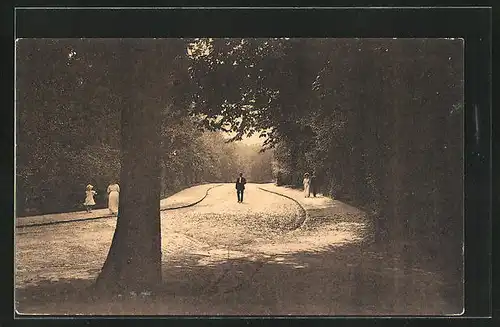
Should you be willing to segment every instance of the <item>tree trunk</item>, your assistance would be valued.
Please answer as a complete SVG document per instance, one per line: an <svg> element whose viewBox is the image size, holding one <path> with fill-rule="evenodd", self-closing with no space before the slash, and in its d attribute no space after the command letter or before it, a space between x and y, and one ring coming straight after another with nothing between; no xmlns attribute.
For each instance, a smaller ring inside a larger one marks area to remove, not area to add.
<svg viewBox="0 0 500 327"><path fill-rule="evenodd" d="M128 290L132 291L152 290L161 283L161 249L160 206L161 175L160 166L160 132L161 110L142 92L149 83L147 72L141 69L141 55L135 45L128 43L134 41L124 41L119 59L122 65L123 74L120 93L122 97L122 148L121 167L119 216L109 253L101 272L96 281L96 288L110 292ZM137 90L130 89L132 84Z"/></svg>

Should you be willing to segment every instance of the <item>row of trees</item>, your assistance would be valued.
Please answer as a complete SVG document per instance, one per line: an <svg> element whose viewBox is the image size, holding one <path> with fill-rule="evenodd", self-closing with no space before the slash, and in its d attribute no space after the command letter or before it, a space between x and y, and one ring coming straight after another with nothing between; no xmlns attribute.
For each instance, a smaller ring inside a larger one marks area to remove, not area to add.
<svg viewBox="0 0 500 327"><path fill-rule="evenodd" d="M44 97L66 98L65 105L53 112L49 125L41 125L49 142L37 144L36 152L49 143L58 142L69 148L78 143L66 135L89 135L79 141L84 146L99 138L105 139L109 133L86 133L90 124L104 124L109 131L107 119L97 120L93 117L113 117L113 112L121 112L121 118L108 118L121 126L113 130L122 135L116 139L121 149L121 213L109 255L97 284L107 287L140 287L160 281L159 212L158 204L167 164L177 164L176 171L193 172L193 178L183 183L201 181L200 158L210 157L209 153L199 156L208 144L218 144L208 136L203 146L195 142L197 133L184 133L191 128L234 133L233 141L258 132L265 139L264 148L274 150L274 171L289 176L290 183L299 183L302 172L316 170L325 192L360 206L372 214L377 239L388 241L407 239L418 241L418 248L428 257L442 259L458 272L461 268L462 206L462 148L463 44L460 40L279 39L104 40L44 43L37 51L45 53L36 59L27 51L22 60L40 60L37 65L48 71L43 82L62 79L52 91L19 96L18 101L28 102L39 97L38 103L47 103ZM74 106L66 116L74 122L61 134L56 123L69 105ZM230 167L229 162L221 163L223 157L234 163L234 155L219 157L225 148L214 157L213 167ZM58 55L67 60L68 72L62 73L53 69L54 63L65 62L49 57ZM102 105L83 110L79 97ZM172 122L183 121L190 116L190 128L176 128ZM190 151L176 152L176 143L194 145ZM100 81L79 94L74 90L95 80ZM27 136L24 146L38 140ZM28 119L36 119L41 113L32 113ZM30 82L24 82L23 90L30 89ZM92 114L93 110L102 111L102 116ZM25 134L34 133L33 124ZM227 173L219 171L221 179Z"/></svg>
<svg viewBox="0 0 500 327"><path fill-rule="evenodd" d="M288 183L300 185L303 172L316 171L325 193L363 208L370 213L374 223L377 241L398 244L395 240L406 240L416 250L436 263L442 263L458 281L462 268L463 204L463 156L462 152L463 110L463 44L461 40L439 39L238 39L201 40L198 45L200 54L194 65L194 78L199 88L197 103L201 111L210 117L223 114L225 119L207 119L207 124L222 129L228 120L235 130L252 133L260 130L267 137L266 146L275 148L275 172L282 174ZM223 107L222 112L203 109Z"/></svg>
<svg viewBox="0 0 500 327"><path fill-rule="evenodd" d="M85 186L90 183L95 186L97 207L106 207L106 185L120 180L121 128L121 109L119 96L113 90L113 73L105 58L106 44L84 40L76 41L62 40L32 40L19 44L17 50L18 65L17 80L18 85L17 114L17 155L16 202L18 215L27 215L77 210L82 208ZM207 182L231 182L241 170L253 182L271 181L270 164L270 153L259 154L259 147L239 143L228 143L220 131L204 132L186 110L169 104L159 104L157 110L163 113L160 139L161 179L161 196L166 197L186 187Z"/></svg>

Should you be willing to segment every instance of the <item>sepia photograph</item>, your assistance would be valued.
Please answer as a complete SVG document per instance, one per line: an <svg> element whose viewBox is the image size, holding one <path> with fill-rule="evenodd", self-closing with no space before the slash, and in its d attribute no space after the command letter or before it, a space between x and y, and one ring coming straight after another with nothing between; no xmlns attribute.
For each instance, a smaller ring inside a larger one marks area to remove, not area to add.
<svg viewBox="0 0 500 327"><path fill-rule="evenodd" d="M15 45L15 203L14 308L19 315L232 316L450 316L464 313L464 40L459 38L19 38Z"/></svg>

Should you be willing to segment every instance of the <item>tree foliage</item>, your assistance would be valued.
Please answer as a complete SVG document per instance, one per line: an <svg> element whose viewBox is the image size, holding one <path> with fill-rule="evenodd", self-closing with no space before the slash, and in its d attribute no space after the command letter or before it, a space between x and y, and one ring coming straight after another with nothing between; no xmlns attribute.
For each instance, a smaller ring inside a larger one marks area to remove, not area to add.
<svg viewBox="0 0 500 327"><path fill-rule="evenodd" d="M154 103L162 113L161 156L162 194L166 195L188 185L205 182L230 181L242 169L250 181L269 181L270 175L281 176L286 183L300 186L303 172L316 171L322 192L364 208L372 215L377 237L385 239L419 240L421 249L430 257L461 253L462 221L462 186L463 43L459 40L433 39L220 39L172 40L169 50L158 44L161 57L145 53L137 67L149 74L139 74L131 93L146 90L152 99L145 99L145 106ZM118 178L119 171L121 98L130 94L112 92L122 73L116 63L116 54L112 40L37 40L18 44L17 97L18 119L17 165L18 209L37 208L45 212L78 203L85 185L90 182L103 191L109 180ZM263 137L266 152L259 154L257 148L227 141L220 132L233 132L232 142L257 133ZM458 260L452 266L460 270ZM156 83L148 84L151 77Z"/></svg>
<svg viewBox="0 0 500 327"><path fill-rule="evenodd" d="M317 171L323 192L365 208L373 215L377 238L418 240L421 248L431 257L437 256L441 245L447 248L441 256L454 253L453 258L459 258L462 233L462 166L463 44L460 40L426 39L211 39L198 41L199 55L193 58L191 76L197 86L195 113L205 118L205 124L214 128L230 127L239 136L265 130L266 146L275 148L274 173L283 177L287 183L299 186L303 172ZM459 260L452 265L459 270Z"/></svg>
<svg viewBox="0 0 500 327"><path fill-rule="evenodd" d="M99 209L107 206L106 189L109 184L120 179L122 93L113 90L121 81L123 74L117 62L117 40L82 39L76 40L22 40L17 43L17 94L16 109L17 113L16 200L17 215L38 214L82 209L85 186L90 183L97 189L96 203ZM206 182L232 181L239 171L246 172L249 168L242 166L236 153L244 144L228 143L220 132L204 132L187 109L191 102L189 78L185 53L186 42L179 39L177 52L168 63L175 67L168 72L173 75L152 92L162 97L156 106L162 113L161 148L162 196L166 197L188 186ZM154 71L162 71L157 63ZM150 58L147 64L152 65L154 58Z"/></svg>

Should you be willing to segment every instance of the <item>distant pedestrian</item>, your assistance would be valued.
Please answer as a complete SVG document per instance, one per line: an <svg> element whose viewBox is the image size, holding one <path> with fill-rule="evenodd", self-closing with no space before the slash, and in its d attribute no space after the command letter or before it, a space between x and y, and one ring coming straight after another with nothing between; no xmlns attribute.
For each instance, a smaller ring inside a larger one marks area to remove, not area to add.
<svg viewBox="0 0 500 327"><path fill-rule="evenodd" d="M109 185L107 189L108 197L108 208L111 213L116 215L118 213L119 201L119 195L120 189L119 184L116 183Z"/></svg>
<svg viewBox="0 0 500 327"><path fill-rule="evenodd" d="M86 196L84 204L87 212L92 212L92 207L96 204L93 196L97 194L97 192L93 190L93 186L89 184L86 188Z"/></svg>
<svg viewBox="0 0 500 327"><path fill-rule="evenodd" d="M317 178L315 173L313 172L310 178L310 188L312 193L314 197L316 197L318 190L318 183Z"/></svg>
<svg viewBox="0 0 500 327"><path fill-rule="evenodd" d="M276 185L279 186L283 185L282 179L282 175L281 171L278 171L276 175Z"/></svg>
<svg viewBox="0 0 500 327"><path fill-rule="evenodd" d="M244 174L240 173L238 178L236 181L236 187L237 193L238 203L242 203L243 201L243 196L245 188L246 180L243 176L243 175Z"/></svg>
<svg viewBox="0 0 500 327"><path fill-rule="evenodd" d="M304 176L303 182L304 192L305 197L310 197L310 182L309 173L305 173Z"/></svg>

